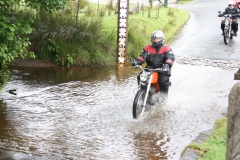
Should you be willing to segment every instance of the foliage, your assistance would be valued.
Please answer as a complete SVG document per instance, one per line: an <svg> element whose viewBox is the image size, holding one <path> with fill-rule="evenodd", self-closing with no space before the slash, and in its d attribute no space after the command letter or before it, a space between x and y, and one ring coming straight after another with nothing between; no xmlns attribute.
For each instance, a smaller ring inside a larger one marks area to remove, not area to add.
<svg viewBox="0 0 240 160"><path fill-rule="evenodd" d="M210 160L208 159L215 160L225 160L226 154L226 149L227 131L227 119L226 117L220 119L215 122L215 128L212 132L211 136L207 139L206 139L204 143L200 144L193 143L188 146L189 147L194 149L197 150L197 151L202 158L198 159L201 160Z"/></svg>
<svg viewBox="0 0 240 160"><path fill-rule="evenodd" d="M112 11L114 7L113 6L113 0L109 0L108 5L107 3L106 7L108 10L108 16L112 15L111 14L111 10Z"/></svg>
<svg viewBox="0 0 240 160"><path fill-rule="evenodd" d="M83 65L81 66L90 65L106 65L111 58L111 63L115 62L113 61L115 54L111 54L114 50L113 46L116 41L114 41L115 36L114 32L106 33L102 28L102 18L92 18L82 17L77 24L74 20L68 17L62 13L55 13L57 14L48 15L43 19L36 19L34 26L35 30L33 32L30 36L30 39L32 43L31 48L32 51L35 52L37 58L52 61L59 65Z"/></svg>
<svg viewBox="0 0 240 160"><path fill-rule="evenodd" d="M153 0L149 0L150 6L150 7L152 10Z"/></svg>
<svg viewBox="0 0 240 160"><path fill-rule="evenodd" d="M3 86L7 81L8 77L10 73L10 71L5 67L3 67L5 68L1 67L0 72L0 89L1 91Z"/></svg>
<svg viewBox="0 0 240 160"><path fill-rule="evenodd" d="M0 9L0 70L1 74L0 79L0 88L6 83L8 72L7 65L13 60L17 57L25 58L26 57L34 57L33 53L28 53L26 49L26 47L30 44L29 39L25 36L30 33L31 33L32 29L31 30L30 24L33 22L31 18L27 16L24 16L28 13L21 11L17 10L13 7L18 4L17 1L0 1L1 8Z"/></svg>
<svg viewBox="0 0 240 160"><path fill-rule="evenodd" d="M128 56L132 58L137 58L142 50L144 46L146 40L144 35L146 34L146 25L139 25L139 21L138 21L135 19L131 19L129 23L128 34ZM143 34L138 34L141 33Z"/></svg>
<svg viewBox="0 0 240 160"><path fill-rule="evenodd" d="M113 15L105 16L106 10L103 8L109 8L109 14L113 7L113 1L109 0L109 5L98 5L96 10L96 4L86 3L84 4L89 4L84 8L81 9L86 11L86 7L91 9L91 17L84 17L86 13L78 13L74 22L71 10L67 15L68 10L66 10L65 5L69 0L9 0L11 1L0 0L0 7L1 19L0 23L1 49L0 53L1 69L6 68L5 66L17 57L25 58L28 57L35 57L32 52L28 53L27 51L34 51L37 57L41 59L51 60L60 65L83 65L87 66L98 65L106 65L110 63L115 63L116 53L117 14ZM184 12L177 9L169 10L166 8L161 8L159 17L147 17L143 14L129 15L128 46L128 58L137 57L141 51L143 46L149 43L149 36L153 30L159 29L164 31L166 37L165 42L170 43L177 31L181 26L183 21L186 21L188 16L187 12ZM65 9L65 12L55 12L60 9ZM103 9L100 13L96 13L99 11L99 6ZM1 84L5 84L5 81L1 79ZM85 5L79 4L83 7ZM156 12L154 9L152 12Z"/></svg>
<svg viewBox="0 0 240 160"><path fill-rule="evenodd" d="M28 53L27 48L30 43L27 35L31 33L32 31L31 25L33 21L32 17L26 12L25 8L21 8L20 5L25 5L29 6L38 10L44 10L50 13L59 9L64 9L65 3L69 0L37 0L39 1L33 0L0 0L0 74L1 72L0 79L0 88L6 83L6 79L9 72L7 68L8 64L12 61L17 57L25 58L30 57L34 58L34 54L32 52Z"/></svg>
<svg viewBox="0 0 240 160"><path fill-rule="evenodd" d="M94 9L91 7L89 5L86 11L86 16L89 17L94 17L95 15Z"/></svg>
<svg viewBox="0 0 240 160"><path fill-rule="evenodd" d="M31 47L32 51L36 53L37 58L54 61L57 65L82 65L86 66L99 65L105 65L111 63L115 63L116 51L117 16L118 15L113 15L101 18L93 17L85 17L85 13L80 13L80 19L77 24L69 17L63 13L59 12L54 14L48 15L36 14L42 16L37 16L34 26L35 30L30 36L32 44ZM177 9L162 8L160 11L161 17L157 19L153 17L148 18L139 14L129 15L128 40L128 60L135 57L138 57L144 46L150 42L149 36L154 30L159 29L164 31L166 37L165 42L170 43L177 31L181 26L188 16L188 13ZM93 9L97 6L90 4L86 8L93 8L91 12L96 12ZM97 15L95 13L90 16Z"/></svg>
<svg viewBox="0 0 240 160"><path fill-rule="evenodd" d="M54 11L66 9L66 5L69 0L36 0L38 1L34 0L24 0L25 4L30 7L37 10L43 10L49 13L56 12Z"/></svg>

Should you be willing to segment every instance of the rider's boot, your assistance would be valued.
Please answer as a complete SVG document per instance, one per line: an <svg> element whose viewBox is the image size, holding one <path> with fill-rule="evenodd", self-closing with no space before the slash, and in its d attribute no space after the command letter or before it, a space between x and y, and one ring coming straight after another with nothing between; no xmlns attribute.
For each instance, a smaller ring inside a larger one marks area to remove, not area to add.
<svg viewBox="0 0 240 160"><path fill-rule="evenodd" d="M225 30L221 29L222 31L222 35L224 35L224 31Z"/></svg>
<svg viewBox="0 0 240 160"><path fill-rule="evenodd" d="M234 36L238 37L237 36L237 32L234 32Z"/></svg>

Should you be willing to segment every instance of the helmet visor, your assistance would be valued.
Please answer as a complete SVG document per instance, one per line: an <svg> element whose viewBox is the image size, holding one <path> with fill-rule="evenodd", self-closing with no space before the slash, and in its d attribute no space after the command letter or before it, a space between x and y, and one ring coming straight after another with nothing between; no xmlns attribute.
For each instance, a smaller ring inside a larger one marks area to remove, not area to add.
<svg viewBox="0 0 240 160"><path fill-rule="evenodd" d="M152 41L153 42L162 42L163 40L163 38L155 37L157 38L153 38Z"/></svg>

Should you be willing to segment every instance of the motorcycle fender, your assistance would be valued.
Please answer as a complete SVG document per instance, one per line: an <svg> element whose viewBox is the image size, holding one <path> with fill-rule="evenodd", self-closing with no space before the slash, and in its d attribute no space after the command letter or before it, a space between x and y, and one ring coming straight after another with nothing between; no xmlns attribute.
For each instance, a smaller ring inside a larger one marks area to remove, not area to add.
<svg viewBox="0 0 240 160"><path fill-rule="evenodd" d="M157 84L158 82L158 75L159 77L158 72L153 72L152 75L152 79L151 83L153 84Z"/></svg>
<svg viewBox="0 0 240 160"><path fill-rule="evenodd" d="M158 82L159 75L158 72L153 72L152 75L152 79L151 83L154 88L158 91L160 91L159 85Z"/></svg>

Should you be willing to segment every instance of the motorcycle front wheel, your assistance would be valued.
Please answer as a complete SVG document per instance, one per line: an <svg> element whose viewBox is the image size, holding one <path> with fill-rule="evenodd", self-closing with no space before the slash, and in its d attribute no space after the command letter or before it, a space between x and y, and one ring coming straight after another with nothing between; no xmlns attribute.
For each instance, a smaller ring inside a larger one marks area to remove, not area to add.
<svg viewBox="0 0 240 160"><path fill-rule="evenodd" d="M143 106L145 94L146 94L146 90L142 90L142 89L138 91L135 96L133 104L133 111L132 109L133 113L133 117L134 119L138 119L140 117L143 110Z"/></svg>
<svg viewBox="0 0 240 160"><path fill-rule="evenodd" d="M224 35L224 43L227 45L229 42L231 33L228 33L231 31L229 29L225 29L224 32L223 37Z"/></svg>

